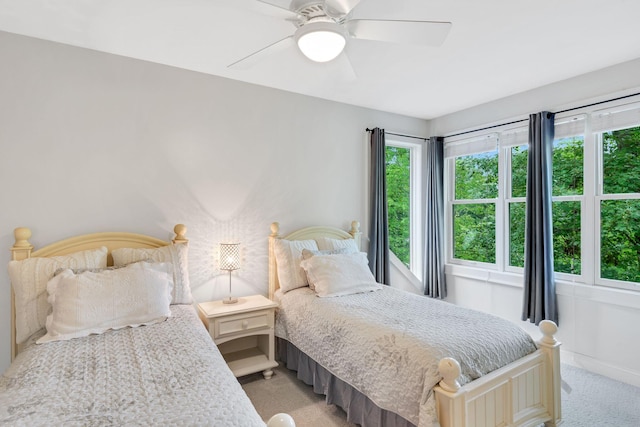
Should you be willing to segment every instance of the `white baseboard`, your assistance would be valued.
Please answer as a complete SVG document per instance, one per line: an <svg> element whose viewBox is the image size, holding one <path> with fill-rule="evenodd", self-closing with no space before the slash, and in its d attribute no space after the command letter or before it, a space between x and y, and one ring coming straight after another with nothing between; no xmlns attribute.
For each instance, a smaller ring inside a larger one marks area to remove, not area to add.
<svg viewBox="0 0 640 427"><path fill-rule="evenodd" d="M561 350L561 362L581 368L613 379L622 382L638 387L640 387L640 373L621 368L587 356Z"/></svg>

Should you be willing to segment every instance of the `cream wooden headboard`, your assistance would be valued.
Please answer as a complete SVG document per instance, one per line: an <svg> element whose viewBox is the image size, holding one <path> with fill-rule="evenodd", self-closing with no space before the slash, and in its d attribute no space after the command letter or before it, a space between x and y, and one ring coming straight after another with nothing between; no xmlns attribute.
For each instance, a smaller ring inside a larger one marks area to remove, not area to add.
<svg viewBox="0 0 640 427"><path fill-rule="evenodd" d="M185 237L187 229L185 225L179 224L174 227L175 238L170 242L140 234L121 232L106 232L83 235L62 240L43 247L35 251L29 240L33 234L29 228L21 227L14 230L15 242L11 249L12 255L12 260L22 260L35 257L47 257L63 255L84 250L93 249L105 246L109 249L108 265L113 265L111 250L124 247L133 248L154 248L166 246L172 243L181 243L189 241ZM11 359L15 359L21 348L16 342L15 318L16 314L14 291L12 286L11 293Z"/></svg>
<svg viewBox="0 0 640 427"><path fill-rule="evenodd" d="M271 233L269 236L269 298L273 299L275 293L279 288L279 283L277 275L277 266L274 249L274 243L276 239L297 240L305 240L316 239L320 237L327 237L337 239L354 239L357 247L361 248L361 240L360 223L357 221L351 221L351 228L348 232L338 228L327 226L316 226L303 228L283 236L279 236L279 223L274 221L271 225Z"/></svg>

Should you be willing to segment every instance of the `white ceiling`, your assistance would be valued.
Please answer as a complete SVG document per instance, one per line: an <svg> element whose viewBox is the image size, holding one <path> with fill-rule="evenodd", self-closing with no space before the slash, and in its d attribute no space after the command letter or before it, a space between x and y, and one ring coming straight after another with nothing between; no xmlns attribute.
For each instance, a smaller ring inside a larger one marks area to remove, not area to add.
<svg viewBox="0 0 640 427"><path fill-rule="evenodd" d="M352 13L354 17L450 21L454 25L441 47L418 47L350 39L347 48L353 72L344 56L331 63L317 64L306 59L293 47L268 57L248 69L228 69L227 65L267 45L291 34L296 28L284 20L257 13L266 8L253 0L0 0L0 30L145 60L303 94L410 116L429 119L551 83L640 57L640 0L433 0L362 0ZM281 0L285 6L291 0Z"/></svg>

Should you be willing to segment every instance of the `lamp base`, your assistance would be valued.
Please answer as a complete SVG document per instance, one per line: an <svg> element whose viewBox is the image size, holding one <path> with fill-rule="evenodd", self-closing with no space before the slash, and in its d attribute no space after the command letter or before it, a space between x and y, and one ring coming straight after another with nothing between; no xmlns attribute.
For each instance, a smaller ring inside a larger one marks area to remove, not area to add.
<svg viewBox="0 0 640 427"><path fill-rule="evenodd" d="M223 298L223 303L226 304L233 304L238 302L238 299L235 297L231 297L231 296L224 299Z"/></svg>

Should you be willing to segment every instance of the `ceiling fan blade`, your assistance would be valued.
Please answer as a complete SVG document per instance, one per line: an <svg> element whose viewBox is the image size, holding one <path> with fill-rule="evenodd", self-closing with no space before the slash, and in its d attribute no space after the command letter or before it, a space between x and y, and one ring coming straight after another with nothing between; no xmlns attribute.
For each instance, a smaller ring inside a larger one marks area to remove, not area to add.
<svg viewBox="0 0 640 427"><path fill-rule="evenodd" d="M337 58L344 63L343 68L343 72L345 80L352 82L356 81L358 77L350 57L349 58L349 53L347 48L340 56L343 58Z"/></svg>
<svg viewBox="0 0 640 427"><path fill-rule="evenodd" d="M440 46L446 38L452 26L451 22L425 21L395 20L382 20L354 19L347 21L345 25L349 32L354 38L387 42L431 46Z"/></svg>
<svg viewBox="0 0 640 427"><path fill-rule="evenodd" d="M249 68L268 56L284 50L294 45L293 37L292 35L275 42L234 62L226 67L228 68L241 69L245 69Z"/></svg>
<svg viewBox="0 0 640 427"><path fill-rule="evenodd" d="M325 0L324 4L324 8L325 12L334 17L347 15L350 12L359 4L361 0Z"/></svg>

